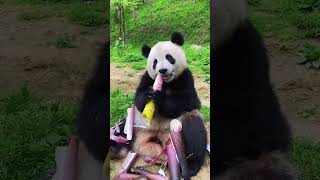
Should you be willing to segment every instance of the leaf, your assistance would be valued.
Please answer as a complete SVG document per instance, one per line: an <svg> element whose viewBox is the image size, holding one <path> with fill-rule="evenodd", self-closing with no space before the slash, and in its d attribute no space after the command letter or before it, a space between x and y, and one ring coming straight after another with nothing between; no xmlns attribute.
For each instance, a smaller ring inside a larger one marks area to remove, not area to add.
<svg viewBox="0 0 320 180"><path fill-rule="evenodd" d="M308 62L304 65L306 65L306 68L310 69L312 67L312 63L310 62Z"/></svg>
<svg viewBox="0 0 320 180"><path fill-rule="evenodd" d="M306 58L302 58L297 60L297 64L302 64L300 65L307 63L308 61L308 59Z"/></svg>
<svg viewBox="0 0 320 180"><path fill-rule="evenodd" d="M319 69L320 67L320 57L319 60L315 61L312 62L312 64L315 68Z"/></svg>

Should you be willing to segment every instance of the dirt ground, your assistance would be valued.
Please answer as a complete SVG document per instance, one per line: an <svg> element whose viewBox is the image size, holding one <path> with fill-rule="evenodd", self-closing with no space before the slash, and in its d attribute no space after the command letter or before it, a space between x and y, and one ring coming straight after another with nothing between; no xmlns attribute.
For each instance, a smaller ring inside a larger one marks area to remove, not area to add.
<svg viewBox="0 0 320 180"><path fill-rule="evenodd" d="M97 44L102 43L105 38L106 34L105 28L92 29L71 24L62 18L50 18L47 20L31 23L18 22L16 19L17 12L15 8L11 8L0 6L0 94L7 94L18 89L27 81L31 88L39 94L53 98L66 99L77 99L81 98L84 86L91 73L97 53ZM273 42L267 42L270 51L271 63L270 69L272 81L281 103L283 110L291 125L295 136L302 136L320 140L320 71L308 69L295 63L296 59L299 58L296 54L280 50ZM111 65L111 88L119 88L127 92L133 92L139 79L138 78L141 73L126 67L117 69L116 65ZM64 33L68 33L75 37L75 42L76 48L62 49L56 48L54 45L55 40ZM196 87L204 105L209 105L209 85L196 78ZM129 77L129 73L133 74L133 77ZM204 176L208 175L208 170Z"/></svg>
<svg viewBox="0 0 320 180"><path fill-rule="evenodd" d="M106 33L105 28L93 29L71 24L62 18L51 18L47 20L32 23L28 22L17 22L17 10L13 7L6 7L0 6L0 88L0 93L6 93L14 91L21 87L24 83L28 83L32 89L41 95L52 97L57 97L62 99L77 98L81 97L82 91L87 80L95 63L95 59L97 44L102 42L106 37ZM74 43L77 48L66 48L60 49L55 47L55 42L62 34L67 33L75 38Z"/></svg>
<svg viewBox="0 0 320 180"><path fill-rule="evenodd" d="M272 83L280 101L280 103L284 113L288 120L292 128L293 134L300 137L306 137L320 142L320 70L309 69L296 63L301 57L295 52L282 51L277 43L273 41L267 41L266 43L269 51L270 61L270 71Z"/></svg>

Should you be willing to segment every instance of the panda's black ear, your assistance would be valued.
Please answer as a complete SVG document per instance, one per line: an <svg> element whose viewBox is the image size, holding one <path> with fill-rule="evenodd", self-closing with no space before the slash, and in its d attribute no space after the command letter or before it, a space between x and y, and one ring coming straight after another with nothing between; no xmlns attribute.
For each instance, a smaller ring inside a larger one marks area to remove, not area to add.
<svg viewBox="0 0 320 180"><path fill-rule="evenodd" d="M178 32L174 32L173 34L172 32L171 38L171 42L172 42L180 46L182 46L184 43L184 38L182 33Z"/></svg>
<svg viewBox="0 0 320 180"><path fill-rule="evenodd" d="M148 58L149 54L151 50L151 49L148 45L144 44L146 45L143 45L142 50L141 48L142 53L145 58Z"/></svg>

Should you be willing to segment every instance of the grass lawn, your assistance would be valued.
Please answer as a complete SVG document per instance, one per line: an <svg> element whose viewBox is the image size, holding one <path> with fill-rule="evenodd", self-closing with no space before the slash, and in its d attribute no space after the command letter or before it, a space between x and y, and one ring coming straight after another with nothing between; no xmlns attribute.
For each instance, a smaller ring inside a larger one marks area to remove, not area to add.
<svg viewBox="0 0 320 180"><path fill-rule="evenodd" d="M72 0L69 1L65 0L49 0L45 1L41 0L0 0L0 5L13 6L19 10L17 17L17 21L30 22L44 20L50 17L64 17L72 23L90 27L100 27L109 22L109 12L108 14L109 4L104 0L96 0L92 1Z"/></svg>
<svg viewBox="0 0 320 180"><path fill-rule="evenodd" d="M252 2L250 8L250 18L258 28L264 35L266 37L274 37L281 41L283 40L288 41L293 41L306 38L318 38L320 35L320 1L318 0L255 0L249 0Z"/></svg>
<svg viewBox="0 0 320 180"><path fill-rule="evenodd" d="M38 97L33 94L24 86L21 90L14 94L0 97L0 179L7 180L24 180L36 179L45 175L54 168L55 164L54 157L56 147L67 142L67 138L71 135L73 127L72 125L74 121L78 106L72 103L53 101L49 101L44 98Z"/></svg>
<svg viewBox="0 0 320 180"><path fill-rule="evenodd" d="M151 47L160 41L169 41L172 32L177 31L183 33L185 38L185 43L183 47L186 53L189 66L193 73L200 76L204 82L210 82L210 15L209 0L193 1L195 0L178 0L173 3L171 1L163 0L159 0L155 1L144 1L136 10L125 13L126 31L126 45L124 48L119 41L119 20L117 17L117 12L114 7L111 7L110 19L111 23L110 29L111 49L111 63L123 64L137 70L145 69L146 59L142 56L141 49L144 44L147 44ZM202 47L202 49L198 50L191 48L192 44L198 45Z"/></svg>

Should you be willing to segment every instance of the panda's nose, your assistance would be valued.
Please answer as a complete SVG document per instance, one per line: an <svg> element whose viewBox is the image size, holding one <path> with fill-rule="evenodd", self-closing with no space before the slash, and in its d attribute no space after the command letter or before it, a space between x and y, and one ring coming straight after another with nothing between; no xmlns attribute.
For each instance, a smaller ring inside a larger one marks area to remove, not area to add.
<svg viewBox="0 0 320 180"><path fill-rule="evenodd" d="M167 71L167 69L161 69L158 71L162 74L165 74Z"/></svg>

